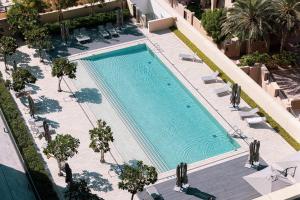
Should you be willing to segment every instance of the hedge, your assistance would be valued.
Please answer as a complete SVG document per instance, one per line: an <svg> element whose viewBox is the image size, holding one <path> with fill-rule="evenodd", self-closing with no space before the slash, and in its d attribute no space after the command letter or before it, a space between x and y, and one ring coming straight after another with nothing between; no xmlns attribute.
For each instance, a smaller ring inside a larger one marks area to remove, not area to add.
<svg viewBox="0 0 300 200"><path fill-rule="evenodd" d="M70 30L71 30L82 27L92 27L110 22L115 23L116 21L116 13L114 12L106 12L104 13L95 13L97 14L81 17L79 17L67 20L64 20L64 22ZM48 29L51 34L59 34L60 32L60 27L58 22L54 22L56 23L46 23L45 25ZM124 20L126 20L130 18L130 13L128 9L124 9L123 12Z"/></svg>
<svg viewBox="0 0 300 200"><path fill-rule="evenodd" d="M248 96L244 91L242 91L241 96L242 98L247 104L253 108L258 107L260 111L259 114L266 117L267 121L273 129L281 135L295 150L299 151L300 149L300 143L299 143L283 128L268 114L259 106L255 103L255 101ZM174 34L188 46L192 51L196 53L199 58L200 58L214 71L218 70L220 72L220 76L225 82L229 81L233 83L234 81L228 76L211 60L200 50L182 33L175 27L172 27L171 30Z"/></svg>
<svg viewBox="0 0 300 200"><path fill-rule="evenodd" d="M0 108L1 108L14 137L21 154L25 162L28 169L30 175L39 194L42 199L53 200L57 200L58 198L57 194L54 189L51 181L48 176L44 166L44 161L42 157L38 153L36 149L31 135L12 96L5 86L5 82L2 78L0 73Z"/></svg>

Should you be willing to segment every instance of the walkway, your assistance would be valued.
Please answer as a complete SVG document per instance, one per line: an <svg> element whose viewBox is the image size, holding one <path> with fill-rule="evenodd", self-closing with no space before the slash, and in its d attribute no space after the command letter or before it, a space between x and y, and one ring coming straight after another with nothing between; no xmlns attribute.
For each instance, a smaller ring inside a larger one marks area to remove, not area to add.
<svg viewBox="0 0 300 200"><path fill-rule="evenodd" d="M255 172L257 171L253 169L245 168L244 166L248 159L248 156L244 156L230 161L195 172L188 174L188 178L190 186L190 189L185 193L175 192L173 189L176 182L176 178L154 185L162 196L164 200L190 200L207 199L211 196L215 196L216 199L227 200L251 200L260 196L262 196L244 180L243 177ZM149 197L146 190L138 195L142 199L148 199Z"/></svg>
<svg viewBox="0 0 300 200"><path fill-rule="evenodd" d="M0 190L1 200L35 200L35 197L29 182L26 175L22 164L18 156L17 152L11 139L7 132L4 132L4 127L6 131L7 129L0 115L0 175Z"/></svg>

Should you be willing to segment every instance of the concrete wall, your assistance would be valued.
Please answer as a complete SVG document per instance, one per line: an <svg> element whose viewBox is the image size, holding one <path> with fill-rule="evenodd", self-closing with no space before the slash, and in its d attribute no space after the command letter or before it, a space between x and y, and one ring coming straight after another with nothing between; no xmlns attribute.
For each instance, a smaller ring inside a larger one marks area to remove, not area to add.
<svg viewBox="0 0 300 200"><path fill-rule="evenodd" d="M140 10L142 13L148 13L148 5L149 1L147 0L129 0L132 2L130 3L136 4L136 5Z"/></svg>
<svg viewBox="0 0 300 200"><path fill-rule="evenodd" d="M82 6L74 7L67 9L63 10L63 13L64 19L70 19L83 16L86 16L90 14L90 5L84 5ZM121 1L110 1L112 2L108 2L102 7L95 6L94 10L96 11L94 12L101 12L110 11L121 7ZM58 20L58 12L56 11L51 11L53 12L44 13L40 15L40 19L42 23L50 23L57 22Z"/></svg>
<svg viewBox="0 0 300 200"><path fill-rule="evenodd" d="M168 18L172 16L160 5L158 1L154 0L149 0L150 5L148 6L151 6L155 15L157 16L155 17L162 18Z"/></svg>
<svg viewBox="0 0 300 200"><path fill-rule="evenodd" d="M172 17L168 18L165 18L154 20L149 21L148 24L148 28L149 32L154 32L160 30L166 29L172 27L175 23L175 21L176 19Z"/></svg>

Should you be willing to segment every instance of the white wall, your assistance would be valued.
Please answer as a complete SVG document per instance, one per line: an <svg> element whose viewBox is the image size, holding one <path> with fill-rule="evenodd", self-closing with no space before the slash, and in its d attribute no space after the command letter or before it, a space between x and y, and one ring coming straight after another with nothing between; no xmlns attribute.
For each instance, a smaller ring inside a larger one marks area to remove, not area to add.
<svg viewBox="0 0 300 200"><path fill-rule="evenodd" d="M159 4L159 1L163 1L161 0L149 0L150 6L152 6L153 11L154 13L157 17L158 18L168 18L172 16Z"/></svg>
<svg viewBox="0 0 300 200"><path fill-rule="evenodd" d="M143 14L147 14L149 11L148 6L149 0L131 0L131 2L137 6Z"/></svg>

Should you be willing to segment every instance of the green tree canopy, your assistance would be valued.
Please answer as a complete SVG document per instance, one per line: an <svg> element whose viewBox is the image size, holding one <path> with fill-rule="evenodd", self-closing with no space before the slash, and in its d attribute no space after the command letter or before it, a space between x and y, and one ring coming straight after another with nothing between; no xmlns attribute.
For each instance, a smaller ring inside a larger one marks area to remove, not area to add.
<svg viewBox="0 0 300 200"><path fill-rule="evenodd" d="M52 71L52 75L53 77L57 77L59 80L58 87L58 91L61 92L61 81L64 76L66 76L71 79L75 79L76 77L76 75L77 65L64 58L56 58L58 59L54 59L53 64Z"/></svg>
<svg viewBox="0 0 300 200"><path fill-rule="evenodd" d="M25 32L25 39L27 43L29 46L38 50L39 57L41 58L41 61L43 61L42 56L42 50L45 49L47 50L51 48L51 39L49 35L48 29L45 27L37 26L35 26Z"/></svg>
<svg viewBox="0 0 300 200"><path fill-rule="evenodd" d="M95 4L99 3L100 7L101 5L102 7L105 2L105 0L87 0L87 1L90 5L90 14L93 15L94 15L94 10Z"/></svg>
<svg viewBox="0 0 300 200"><path fill-rule="evenodd" d="M18 68L18 69L13 71L12 76L13 81L12 86L14 91L18 92L24 89L27 83L35 83L36 81L36 77L31 74L27 69L22 68Z"/></svg>
<svg viewBox="0 0 300 200"><path fill-rule="evenodd" d="M213 10L209 10L205 11L202 15L201 21L204 28L207 32L213 38L214 42L218 43L222 42L225 38L226 36L221 33L221 29L222 21L226 15L226 11L223 9L215 9Z"/></svg>
<svg viewBox="0 0 300 200"><path fill-rule="evenodd" d="M39 11L40 12L42 12L46 6L45 2L42 0L14 0L14 3L19 3L23 5L29 9L35 9Z"/></svg>
<svg viewBox="0 0 300 200"><path fill-rule="evenodd" d="M89 131L91 141L90 146L95 152L100 152L101 154L101 162L105 162L104 157L104 153L108 152L110 150L109 143L114 141L113 134L111 130L110 126L107 126L106 122L101 120L98 120L97 123L97 127Z"/></svg>
<svg viewBox="0 0 300 200"><path fill-rule="evenodd" d="M120 189L125 190L126 190L132 194L131 200L132 199L133 200L134 195L139 191L143 191L143 190L146 185L153 184L157 181L157 175L158 175L155 168L154 167L145 165L142 161L137 161L137 162L136 166L132 166L127 164L125 164L122 172L119 178L120 178L121 182L120 181L118 185Z"/></svg>
<svg viewBox="0 0 300 200"><path fill-rule="evenodd" d="M17 51L15 50L19 47L18 46L16 41L17 40L12 37L8 36L2 36L0 39L0 55L1 53L4 59L5 69L8 70L7 65L7 56L10 55L11 55Z"/></svg>
<svg viewBox="0 0 300 200"><path fill-rule="evenodd" d="M66 200L104 200L95 194L92 194L90 189L88 186L86 181L82 179L81 179L78 181L72 182L67 188L64 195Z"/></svg>
<svg viewBox="0 0 300 200"><path fill-rule="evenodd" d="M73 137L69 134L58 134L55 138L55 139L49 142L47 146L43 151L43 153L48 157L46 158L54 157L58 162L59 170L59 175L61 175L61 162L66 161L73 156L78 153L77 149L78 149L80 143L79 139L77 139Z"/></svg>
<svg viewBox="0 0 300 200"><path fill-rule="evenodd" d="M273 12L273 9L271 5L269 0L239 0L234 3L233 7L228 9L227 17L222 25L222 31L224 35L237 36L240 40L244 41L248 40L248 51L250 54L251 50L252 41L257 40L262 40L266 41L272 28L270 20Z"/></svg>
<svg viewBox="0 0 300 200"><path fill-rule="evenodd" d="M272 0L272 4L274 7L275 16L275 20L278 25L279 31L281 34L281 42L280 51L282 52L287 37L289 33L296 31L299 27L299 23L300 23L297 15L299 15L300 9L300 1L298 0Z"/></svg>
<svg viewBox="0 0 300 200"><path fill-rule="evenodd" d="M8 11L7 16L7 21L9 24L12 31L12 33L20 32L23 33L27 30L36 25L38 25L39 21L39 14L37 9L33 8L26 7L26 5L21 3L16 2Z"/></svg>

